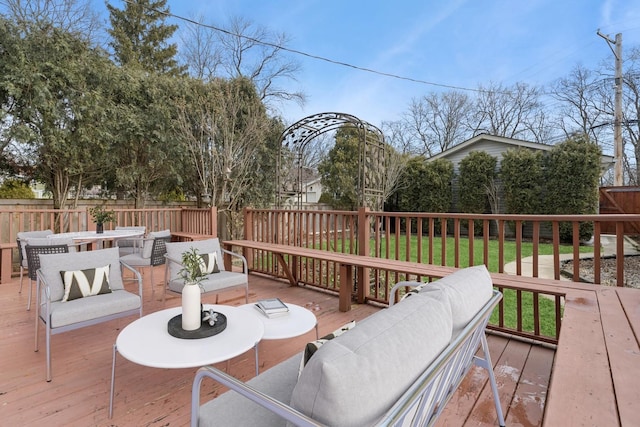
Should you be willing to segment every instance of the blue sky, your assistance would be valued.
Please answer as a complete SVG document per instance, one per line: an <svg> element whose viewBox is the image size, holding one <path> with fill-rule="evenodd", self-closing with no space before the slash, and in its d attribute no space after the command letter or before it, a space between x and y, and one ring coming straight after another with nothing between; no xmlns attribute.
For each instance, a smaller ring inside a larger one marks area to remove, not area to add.
<svg viewBox="0 0 640 427"><path fill-rule="evenodd" d="M578 63L592 69L605 60L613 66L613 55L605 40L595 35L598 29L614 38L616 33L622 33L624 51L640 46L640 0L370 0L366 1L328 0L168 0L171 12L186 17L203 16L206 23L223 26L233 16L239 16L278 32L285 32L291 39L289 48L366 68L438 84L472 89L492 83L511 85L520 82L536 85L544 85L566 76ZM377 126L384 120L398 120L413 97L452 89L386 77L301 56L302 69L297 81L290 84L293 89L305 91L309 99L303 108L293 104L283 107L283 115L288 124L310 115L323 112L340 112L352 114ZM123 8L123 2L110 0L115 7Z"/></svg>

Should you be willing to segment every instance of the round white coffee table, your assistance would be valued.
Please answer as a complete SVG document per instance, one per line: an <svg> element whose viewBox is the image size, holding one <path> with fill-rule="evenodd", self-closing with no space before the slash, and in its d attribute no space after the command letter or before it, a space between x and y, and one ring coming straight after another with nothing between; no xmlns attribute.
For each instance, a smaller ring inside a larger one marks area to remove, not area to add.
<svg viewBox="0 0 640 427"><path fill-rule="evenodd" d="M262 314L256 309L255 304L246 304L238 307L246 311L252 313L264 324L264 333L262 337L263 340L285 339L303 335L315 327L316 329L316 339L318 335L317 324L317 318L311 311L303 307L293 304L284 302L290 310L287 314L270 318Z"/></svg>
<svg viewBox="0 0 640 427"><path fill-rule="evenodd" d="M290 310L287 314L270 318L262 314L255 306L255 304L246 304L238 307L241 309L251 313L263 324L264 328L263 340L272 340L293 338L304 334L315 328L316 332L316 340L318 337L318 328L316 316L309 310L303 307L290 303L284 302ZM256 370L258 373L258 366Z"/></svg>
<svg viewBox="0 0 640 427"><path fill-rule="evenodd" d="M114 390L116 353L137 364L158 368L188 368L205 366L225 361L244 353L254 347L255 352L256 374L258 373L258 350L257 345L264 333L263 323L258 318L237 307L222 305L211 305L205 304L204 309L212 309L225 315L227 319L227 327L220 333L211 337L196 339L182 339L171 336L168 332L168 321L181 313L181 307L163 310L141 317L125 327L118 335L113 351L112 376L109 416L111 417Z"/></svg>

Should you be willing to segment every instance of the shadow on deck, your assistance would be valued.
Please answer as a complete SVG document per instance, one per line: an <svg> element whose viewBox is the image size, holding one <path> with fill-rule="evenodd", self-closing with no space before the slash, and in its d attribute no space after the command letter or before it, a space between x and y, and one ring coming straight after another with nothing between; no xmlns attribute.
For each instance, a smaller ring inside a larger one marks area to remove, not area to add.
<svg viewBox="0 0 640 427"><path fill-rule="evenodd" d="M33 352L35 311L26 312L27 292L18 293L19 279L14 277L11 283L0 285L0 303L2 307L0 350L0 405L3 425L132 426L185 426L189 424L191 386L196 369L157 369L139 366L118 355L113 418L108 418L109 393L113 344L120 330L136 318L131 317L52 336L52 358L53 380L50 384L45 381L44 333L39 334L41 352ZM488 339L506 421L509 426L537 426L542 424L543 413L555 352L551 349L496 335L490 335ZM250 275L250 301L276 296L283 300L306 307L317 315L320 335L327 334L350 320L362 320L380 308L370 305L354 304L348 313L338 312L338 297L303 287L291 287L286 283L257 275ZM448 405L438 423L442 426L497 425L492 397L484 370L473 367ZM302 350L306 342L316 337L312 331L294 339L262 342L260 346L260 370L264 370ZM163 305L161 286L156 284L154 296L145 274L144 314L180 305L180 298L171 295ZM228 367L231 374L243 380L249 380L255 373L253 351L230 360ZM242 291L222 293L219 303L237 305L244 304ZM206 401L224 392L223 388L209 382L204 384L201 400ZM215 297L204 297L204 303L214 303ZM162 277L161 266L153 277Z"/></svg>

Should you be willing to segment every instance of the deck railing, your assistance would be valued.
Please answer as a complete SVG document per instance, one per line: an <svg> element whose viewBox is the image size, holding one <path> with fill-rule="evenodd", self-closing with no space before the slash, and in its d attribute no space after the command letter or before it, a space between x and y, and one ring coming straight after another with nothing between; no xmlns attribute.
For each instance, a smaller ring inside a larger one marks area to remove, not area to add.
<svg viewBox="0 0 640 427"><path fill-rule="evenodd" d="M544 242L551 248L551 252L554 278L560 279L562 272L561 258L572 262L571 277L580 282L580 261L587 249L593 259L593 283L601 284L601 260L605 257L616 258L616 286L624 286L625 238L624 223L640 221L640 215L497 215L372 212L363 209L358 212L345 211L275 210L245 209L245 239L321 249L337 252L376 256L382 258L458 267L465 267L483 263L492 271L503 272L508 261L504 242L514 242L515 274L522 275L524 268L523 258L531 256L531 277L539 277L541 246ZM602 245L603 235L600 230L603 223L613 223L616 229L615 246L605 252ZM593 240L586 243L580 241L579 228L581 223L593 223ZM277 273L277 265L259 258L253 268L265 273ZM560 223L571 223L572 241L564 244L560 241ZM307 284L319 284L310 279ZM385 288L394 284L385 282Z"/></svg>
<svg viewBox="0 0 640 427"><path fill-rule="evenodd" d="M640 215L475 215L467 214L374 212L363 209L356 211L329 211L245 209L245 239L297 246L445 266L462 267L484 264L492 271L503 273L507 262L513 259L516 275L527 275L536 278L540 277L540 260L544 253L553 266L553 278L558 279L563 275L562 261L567 259L573 263L568 280L580 281L581 256L592 257L594 283L600 283L602 257L616 257L616 285L624 286L624 228L626 223L640 221ZM506 321L503 302L492 320L492 328L522 336L552 343L556 342L561 322L563 298L561 293L515 286L502 287L517 308L514 321ZM352 289L354 299L388 303L388 291L397 282L403 280L430 280L431 278L378 269L359 269L358 275L369 278L369 289ZM339 291L339 267L337 263L297 257L296 276L300 283L335 292ZM252 271L284 278L284 273L272 253L252 251L250 259ZM614 247L603 251L601 227L605 223L613 223L616 231ZM592 223L594 236L588 246L580 242L580 223ZM560 243L560 223L569 223L572 236L569 243ZM554 320L541 324L542 316ZM523 260L530 256L531 265L525 265ZM507 247L513 249L514 253L507 255ZM593 255L584 255L586 249Z"/></svg>
<svg viewBox="0 0 640 427"><path fill-rule="evenodd" d="M116 221L104 225L105 230L112 229L116 226L145 226L147 232L168 229L175 232L183 232L197 234L216 235L217 212L215 207L205 209L185 208L160 208L130 209L107 205L107 209L113 210L116 215ZM0 243L15 242L17 233L21 231L31 231L51 229L56 233L95 230L96 226L89 213L90 206L82 209L66 210L44 209L0 209Z"/></svg>

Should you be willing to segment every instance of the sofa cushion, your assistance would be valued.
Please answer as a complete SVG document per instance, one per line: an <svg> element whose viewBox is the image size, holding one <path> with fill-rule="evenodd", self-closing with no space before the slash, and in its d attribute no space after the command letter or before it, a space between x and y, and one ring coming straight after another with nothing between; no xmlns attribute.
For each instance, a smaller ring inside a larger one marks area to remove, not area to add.
<svg viewBox="0 0 640 427"><path fill-rule="evenodd" d="M316 340L310 342L306 344L303 354L301 358L299 369L299 376L310 359L317 351L323 345L329 341L341 335L354 327L356 323L354 319L340 328Z"/></svg>
<svg viewBox="0 0 640 427"><path fill-rule="evenodd" d="M218 427L225 426L232 427L241 426L280 427L285 425L285 421L274 413L247 399L236 392L229 391L216 398L207 402L201 406L198 419L200 427ZM261 373L247 382L248 385L285 404L290 401L292 392L296 383L300 354L296 354L288 359Z"/></svg>
<svg viewBox="0 0 640 427"><path fill-rule="evenodd" d="M320 422L336 426L356 426L371 425L387 411L448 344L452 335L451 310L449 304L437 298L424 296L409 299L380 312L359 323L357 327L323 345L305 367L293 392L291 403L293 407ZM357 384L357 393L353 390Z"/></svg>
<svg viewBox="0 0 640 427"><path fill-rule="evenodd" d="M453 334L457 335L486 303L492 297L493 287L492 280L488 271L484 265L480 265L461 269L424 287L418 295L429 295L432 291L440 290L446 295L451 307L453 323Z"/></svg>
<svg viewBox="0 0 640 427"><path fill-rule="evenodd" d="M64 285L64 295L62 301L68 301L80 298L104 294L112 292L109 285L109 265L82 270L62 271L60 272Z"/></svg>

